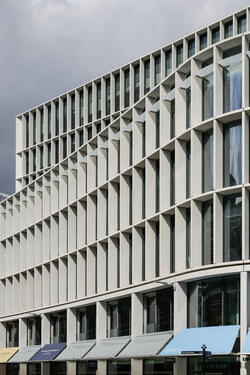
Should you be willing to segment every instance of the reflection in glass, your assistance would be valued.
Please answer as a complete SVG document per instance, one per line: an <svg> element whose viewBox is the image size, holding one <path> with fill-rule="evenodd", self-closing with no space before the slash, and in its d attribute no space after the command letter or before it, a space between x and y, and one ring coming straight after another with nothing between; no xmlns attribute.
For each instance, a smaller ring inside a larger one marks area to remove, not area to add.
<svg viewBox="0 0 250 375"><path fill-rule="evenodd" d="M194 38L190 40L188 42L188 58L195 54L195 38Z"/></svg>
<svg viewBox="0 0 250 375"><path fill-rule="evenodd" d="M155 55L155 85L156 85L160 82L161 78L161 55L157 55L156 57Z"/></svg>
<svg viewBox="0 0 250 375"><path fill-rule="evenodd" d="M202 134L202 164L203 162L202 171L202 191L205 192L212 190L213 190L213 131L211 130L207 132Z"/></svg>
<svg viewBox="0 0 250 375"><path fill-rule="evenodd" d="M217 43L220 39L220 28L219 26L215 28L212 30L212 44Z"/></svg>
<svg viewBox="0 0 250 375"><path fill-rule="evenodd" d="M145 93L149 92L150 88L150 60L146 60L144 64L144 93L147 94Z"/></svg>
<svg viewBox="0 0 250 375"><path fill-rule="evenodd" d="M208 264L212 264L213 262L213 200L205 201L202 205L202 263L203 265Z"/></svg>
<svg viewBox="0 0 250 375"><path fill-rule="evenodd" d="M183 63L183 45L181 44L182 45L178 45L176 48L176 63L177 67Z"/></svg>
<svg viewBox="0 0 250 375"><path fill-rule="evenodd" d="M242 129L240 123L236 122L235 124L225 126L223 134L224 136L223 148L224 160L224 186L230 186L237 185L242 183Z"/></svg>
<svg viewBox="0 0 250 375"><path fill-rule="evenodd" d="M166 64L165 68L166 76L168 76L172 71L172 50L167 50L166 53L165 57L166 59Z"/></svg>
<svg viewBox="0 0 250 375"><path fill-rule="evenodd" d="M238 34L242 33L246 31L246 15L242 15L244 16L238 17Z"/></svg>
<svg viewBox="0 0 250 375"><path fill-rule="evenodd" d="M194 282L188 283L188 328L199 327L217 326L224 325L235 325L240 323L240 285L239 276L231 276L229 277L221 277L196 281Z"/></svg>
<svg viewBox="0 0 250 375"><path fill-rule="evenodd" d="M241 195L232 195L230 196L225 196L223 200L224 216L224 262L230 261L234 261L238 260L242 258L242 199Z"/></svg>
<svg viewBox="0 0 250 375"><path fill-rule="evenodd" d="M203 121L209 118L213 117L213 72L202 79L202 119Z"/></svg>
<svg viewBox="0 0 250 375"><path fill-rule="evenodd" d="M226 112L236 110L242 107L242 73L241 54L239 54L238 63L235 62L223 68L223 111Z"/></svg>
<svg viewBox="0 0 250 375"><path fill-rule="evenodd" d="M224 28L224 35L225 39L231 37L233 34L233 21L228 21L230 22L225 23Z"/></svg>

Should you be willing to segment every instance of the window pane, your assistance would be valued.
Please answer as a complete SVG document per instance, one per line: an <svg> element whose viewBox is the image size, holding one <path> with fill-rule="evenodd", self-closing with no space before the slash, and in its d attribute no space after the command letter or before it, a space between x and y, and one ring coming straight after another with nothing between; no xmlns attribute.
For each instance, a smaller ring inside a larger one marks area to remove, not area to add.
<svg viewBox="0 0 250 375"><path fill-rule="evenodd" d="M120 107L120 74L116 74L115 77L115 111L119 111Z"/></svg>
<svg viewBox="0 0 250 375"><path fill-rule="evenodd" d="M233 23L234 22L230 21L226 23L225 22L224 29L225 39L231 37L233 34Z"/></svg>
<svg viewBox="0 0 250 375"><path fill-rule="evenodd" d="M213 262L213 200L209 200L209 201L203 203L202 208L202 243L203 247L202 258L202 263L203 265L208 264L212 264Z"/></svg>
<svg viewBox="0 0 250 375"><path fill-rule="evenodd" d="M166 62L166 68L165 66L166 76L168 76L172 71L172 52L173 51L170 50L166 51L166 56L165 54Z"/></svg>
<svg viewBox="0 0 250 375"><path fill-rule="evenodd" d="M188 41L188 57L190 57L195 54L195 40L194 38Z"/></svg>
<svg viewBox="0 0 250 375"><path fill-rule="evenodd" d="M241 124L237 123L225 126L223 131L224 135L224 143L223 141L224 149L224 161L223 159L224 165L224 186L230 186L237 185L242 183L242 131Z"/></svg>
<svg viewBox="0 0 250 375"><path fill-rule="evenodd" d="M203 33L205 34L200 35L200 50L205 49L207 46L207 33Z"/></svg>
<svg viewBox="0 0 250 375"><path fill-rule="evenodd" d="M177 45L176 52L176 63L177 67L183 63L183 46L182 44L178 46Z"/></svg>
<svg viewBox="0 0 250 375"><path fill-rule="evenodd" d="M242 33L246 31L246 15L244 15L238 18L238 34Z"/></svg>
<svg viewBox="0 0 250 375"><path fill-rule="evenodd" d="M130 92L130 72L128 68L126 71L125 69L124 76L124 96L125 94L124 101L124 106L127 107L129 106Z"/></svg>
<svg viewBox="0 0 250 375"><path fill-rule="evenodd" d="M144 66L144 92L145 94L150 91L150 60L146 60L148 61L145 61Z"/></svg>
<svg viewBox="0 0 250 375"><path fill-rule="evenodd" d="M220 38L220 27L217 27L213 29L212 32L212 42L213 44L219 42Z"/></svg>
<svg viewBox="0 0 250 375"><path fill-rule="evenodd" d="M156 85L160 82L161 78L161 55L157 55L159 56L155 56L155 85Z"/></svg>
<svg viewBox="0 0 250 375"><path fill-rule="evenodd" d="M202 174L202 188L203 192L207 192L208 191L213 190L213 134L212 130L210 131L202 134L202 159L203 163Z"/></svg>
<svg viewBox="0 0 250 375"><path fill-rule="evenodd" d="M140 68L139 64L134 67L134 102L137 102L139 100L140 96Z"/></svg>
<svg viewBox="0 0 250 375"><path fill-rule="evenodd" d="M203 121L209 118L213 117L213 72L202 79L202 119Z"/></svg>
<svg viewBox="0 0 250 375"><path fill-rule="evenodd" d="M233 195L224 197L223 201L224 213L224 260L225 262L229 261L233 261L241 259L242 255L242 245L241 247L242 241L242 199L241 195Z"/></svg>
<svg viewBox="0 0 250 375"><path fill-rule="evenodd" d="M229 65L223 69L223 111L226 112L236 110L242 107L242 69L241 56L239 53L239 62Z"/></svg>

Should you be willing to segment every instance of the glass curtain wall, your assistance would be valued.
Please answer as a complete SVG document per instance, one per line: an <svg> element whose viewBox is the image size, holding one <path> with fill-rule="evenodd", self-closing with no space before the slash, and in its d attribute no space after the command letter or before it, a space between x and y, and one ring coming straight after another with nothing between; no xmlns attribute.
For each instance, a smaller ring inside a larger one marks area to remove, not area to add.
<svg viewBox="0 0 250 375"><path fill-rule="evenodd" d="M224 216L224 262L230 261L234 261L242 259L242 199L241 195L231 195L229 196L225 196L223 200Z"/></svg>
<svg viewBox="0 0 250 375"><path fill-rule="evenodd" d="M242 62L241 47L237 47L225 52L224 52L223 56L224 60L226 58L230 59L228 65L223 68L223 111L227 112L239 109L242 107Z"/></svg>
<svg viewBox="0 0 250 375"><path fill-rule="evenodd" d="M188 328L227 325L233 325L240 324L240 279L238 275L237 276L223 277L207 279L188 283Z"/></svg>
<svg viewBox="0 0 250 375"><path fill-rule="evenodd" d="M237 122L224 126L223 133L223 158L224 180L224 187L230 186L237 185L242 183L242 128L241 123Z"/></svg>

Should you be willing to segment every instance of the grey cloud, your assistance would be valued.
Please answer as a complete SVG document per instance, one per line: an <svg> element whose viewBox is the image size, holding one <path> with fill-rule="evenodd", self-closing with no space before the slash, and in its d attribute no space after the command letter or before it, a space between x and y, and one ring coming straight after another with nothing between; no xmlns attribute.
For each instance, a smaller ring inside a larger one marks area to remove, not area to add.
<svg viewBox="0 0 250 375"><path fill-rule="evenodd" d="M0 146L0 191L8 193L14 192L15 186L15 115L61 93L96 77L119 66L213 22L231 13L249 5L249 0L219 0L200 1L168 0L21 0L2 0L0 4L0 49L1 53L0 64L0 125L1 129Z"/></svg>

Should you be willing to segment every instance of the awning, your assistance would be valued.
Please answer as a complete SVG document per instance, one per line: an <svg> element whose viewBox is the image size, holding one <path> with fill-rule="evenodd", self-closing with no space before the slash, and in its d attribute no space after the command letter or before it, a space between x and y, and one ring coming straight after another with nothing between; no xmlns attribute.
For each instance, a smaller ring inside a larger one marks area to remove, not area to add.
<svg viewBox="0 0 250 375"><path fill-rule="evenodd" d="M119 337L104 339L100 340L93 348L84 358L84 360L110 359L115 358L130 341L130 337L125 336L127 337Z"/></svg>
<svg viewBox="0 0 250 375"><path fill-rule="evenodd" d="M95 340L88 340L84 341L80 341L72 343L56 358L56 361L79 360L84 356L92 349L95 344Z"/></svg>
<svg viewBox="0 0 250 375"><path fill-rule="evenodd" d="M25 347L19 348L19 351L8 361L11 363L23 363L27 362L40 350L40 346L28 346L30 347Z"/></svg>
<svg viewBox="0 0 250 375"><path fill-rule="evenodd" d="M170 340L174 334L165 332L165 333L146 334L135 337L125 348L118 356L118 358L134 358L153 357L157 355L162 349Z"/></svg>
<svg viewBox="0 0 250 375"><path fill-rule="evenodd" d="M37 352L30 360L30 362L34 362L51 361L55 359L66 347L66 343L58 343L56 344L48 344L46 345Z"/></svg>
<svg viewBox="0 0 250 375"><path fill-rule="evenodd" d="M214 354L230 354L232 350L239 332L240 326L236 325L234 326L225 326L209 327L195 328L185 329L179 332L173 339L159 354L163 356L177 356L182 355L182 352L186 352L201 351L201 347L204 343L207 347L207 351L211 351L213 355Z"/></svg>
<svg viewBox="0 0 250 375"><path fill-rule="evenodd" d="M249 329L247 336L242 350L242 354L250 354L250 331Z"/></svg>
<svg viewBox="0 0 250 375"><path fill-rule="evenodd" d="M17 347L11 347L9 348L1 348L0 351L0 363L5 363L20 349Z"/></svg>

